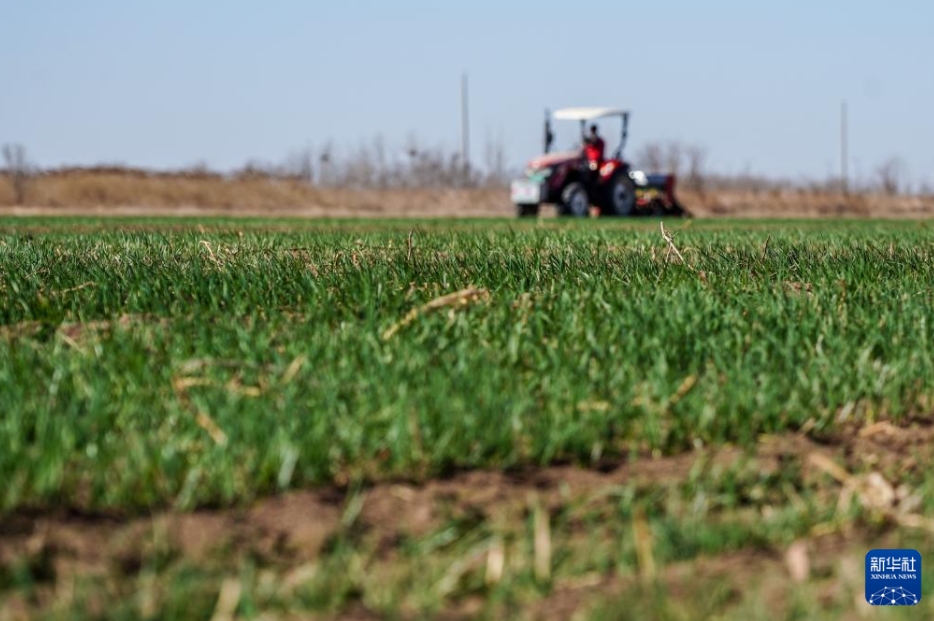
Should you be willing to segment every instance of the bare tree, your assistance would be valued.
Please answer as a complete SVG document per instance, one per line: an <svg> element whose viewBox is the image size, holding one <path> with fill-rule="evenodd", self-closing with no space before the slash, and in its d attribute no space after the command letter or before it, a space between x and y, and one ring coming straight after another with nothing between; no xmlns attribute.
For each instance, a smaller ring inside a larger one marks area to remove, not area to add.
<svg viewBox="0 0 934 621"><path fill-rule="evenodd" d="M663 146L659 143L646 143L638 153L636 158L641 167L651 170L661 170L663 166L664 154Z"/></svg>
<svg viewBox="0 0 934 621"><path fill-rule="evenodd" d="M14 201L16 205L23 205L25 202L27 181L30 175L30 166L27 160L25 149L21 144L5 144L2 149L8 175L11 181L14 197Z"/></svg>
<svg viewBox="0 0 934 621"><path fill-rule="evenodd" d="M886 194L891 195L898 194L902 188L902 180L905 174L905 166L902 160L897 157L891 157L876 168L876 175L881 191Z"/></svg>
<svg viewBox="0 0 934 621"><path fill-rule="evenodd" d="M686 152L688 163L688 169L686 181L687 188L697 192L703 192L704 188L705 166L707 157L707 153L705 149L697 145L692 145L687 148Z"/></svg>
<svg viewBox="0 0 934 621"><path fill-rule="evenodd" d="M183 176L191 178L203 178L211 176L211 171L206 161L200 160L189 165L180 171Z"/></svg>
<svg viewBox="0 0 934 621"><path fill-rule="evenodd" d="M369 150L366 145L361 145L345 163L344 167L343 184L356 189L372 188L377 175L377 168L375 164L373 155Z"/></svg>
<svg viewBox="0 0 934 621"><path fill-rule="evenodd" d="M377 189L384 189L388 186L389 178L389 168L387 160L387 151L384 139L382 135L378 135L374 140L373 145L373 151L375 162L375 173L376 177L375 181Z"/></svg>
<svg viewBox="0 0 934 621"><path fill-rule="evenodd" d="M287 157L282 167L283 174L287 177L310 185L314 180L314 175L312 151L310 146L302 150L290 153Z"/></svg>
<svg viewBox="0 0 934 621"><path fill-rule="evenodd" d="M669 142L665 149L665 157L664 161L665 165L665 170L670 173L680 176L683 158L683 150L682 145L676 142Z"/></svg>
<svg viewBox="0 0 934 621"><path fill-rule="evenodd" d="M334 165L335 156L333 143L329 140L321 149L318 157L319 165L319 185L324 186L335 184Z"/></svg>
<svg viewBox="0 0 934 621"><path fill-rule="evenodd" d="M638 151L635 159L638 165L650 171L654 171L670 173L679 177L684 176L686 187L694 191L703 191L705 185L707 153L706 149L698 145L691 145L673 141L665 143L659 142L647 143Z"/></svg>
<svg viewBox="0 0 934 621"><path fill-rule="evenodd" d="M488 134L485 149L486 184L492 186L497 186L506 185L508 181L508 174L506 170L506 158L502 135L501 132L494 138Z"/></svg>

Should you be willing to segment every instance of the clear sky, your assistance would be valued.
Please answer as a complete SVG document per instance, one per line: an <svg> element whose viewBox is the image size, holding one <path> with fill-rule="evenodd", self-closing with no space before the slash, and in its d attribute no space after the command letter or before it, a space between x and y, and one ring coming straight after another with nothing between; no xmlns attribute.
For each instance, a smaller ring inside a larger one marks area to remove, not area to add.
<svg viewBox="0 0 934 621"><path fill-rule="evenodd" d="M564 1L316 0L161 0L3 0L0 15L0 142L22 142L39 165L116 163L168 169L200 162L224 170L251 160L282 161L289 152L331 141L346 151L382 136L389 146L400 149L410 133L426 144L453 149L459 144L459 79L464 70L470 75L472 156L481 161L485 140L500 136L511 164L519 164L539 150L543 108L570 105L619 105L633 110L630 154L649 140L679 140L708 148L711 168L724 173L744 171L779 176L822 178L839 170L839 114L842 99L849 105L851 173L867 175L884 159L900 155L913 179L934 181L934 1L821 0L762 3L749 0ZM560 126L568 137L575 128Z"/></svg>

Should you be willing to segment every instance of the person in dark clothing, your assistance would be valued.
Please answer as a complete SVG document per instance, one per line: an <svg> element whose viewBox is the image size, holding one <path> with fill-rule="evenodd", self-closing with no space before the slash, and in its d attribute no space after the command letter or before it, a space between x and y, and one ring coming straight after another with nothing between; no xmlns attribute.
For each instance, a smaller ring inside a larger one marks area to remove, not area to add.
<svg viewBox="0 0 934 621"><path fill-rule="evenodd" d="M590 135L586 137L584 145L584 154L591 168L598 167L603 162L605 145L603 139L599 136L597 124L593 124L590 128Z"/></svg>

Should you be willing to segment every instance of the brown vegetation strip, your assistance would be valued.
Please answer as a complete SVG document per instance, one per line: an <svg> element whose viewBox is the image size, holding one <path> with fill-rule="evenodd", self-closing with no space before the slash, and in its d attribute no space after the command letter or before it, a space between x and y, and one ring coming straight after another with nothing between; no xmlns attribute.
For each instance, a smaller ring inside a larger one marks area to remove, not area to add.
<svg viewBox="0 0 934 621"><path fill-rule="evenodd" d="M247 176L228 179L217 175L143 175L117 169L99 169L45 174L28 180L25 207L14 206L15 196L9 183L0 182L0 215L173 216L350 217L511 217L515 214L506 188L369 189L321 188L298 180ZM934 197L875 194L853 194L845 196L838 193L790 188L786 190L764 189L720 189L703 192L680 190L680 199L694 215L701 217L720 216L743 217L904 217L913 218L934 216ZM544 209L544 216L554 216L554 209Z"/></svg>
<svg viewBox="0 0 934 621"><path fill-rule="evenodd" d="M74 342L88 335L95 334L116 328L126 329L141 324L147 324L151 326L163 326L169 323L169 319L143 314L125 314L113 320L99 320L69 323L62 323L55 327L55 333L68 342ZM29 337L39 334L48 324L41 321L30 320L7 325L0 325L0 338L9 339ZM86 283L78 287L58 293L62 294L78 290L93 285Z"/></svg>

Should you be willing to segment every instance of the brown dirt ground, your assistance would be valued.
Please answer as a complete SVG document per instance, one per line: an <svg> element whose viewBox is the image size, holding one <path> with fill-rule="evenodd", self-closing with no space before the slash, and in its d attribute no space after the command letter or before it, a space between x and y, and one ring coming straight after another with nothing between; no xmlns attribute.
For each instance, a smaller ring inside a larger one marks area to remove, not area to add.
<svg viewBox="0 0 934 621"><path fill-rule="evenodd" d="M346 488L332 486L286 493L261 500L251 507L186 513L163 511L144 517L82 513L76 510L22 510L0 519L0 569L22 558L44 558L51 566L57 582L76 575L123 575L136 572L158 541L194 563L221 549L257 556L279 567L299 567L316 561L327 541L341 529L351 494ZM401 538L428 534L452 514L479 516L492 522L523 520L533 498L553 514L570 501L597 502L622 484L655 485L683 481L701 458L709 464L728 466L744 455L740 450L728 447L661 458L646 458L590 470L571 466L557 466L512 472L470 471L420 484L386 482L373 485L362 492L362 506L354 524L379 544L380 556L389 562ZM898 481L904 471L926 467L934 445L934 421L917 419L897 426L884 421L863 427L845 426L833 435L815 439L801 433L763 437L752 456L754 467L765 474L798 462L808 480L820 480L832 496L849 490L898 525L934 530L932 522L918 516L902 517L903 496L884 481ZM786 582L790 579L786 551L748 550L664 567L660 576L667 588L676 592L696 575L717 576L735 582L737 590L749 576L780 575ZM554 585L552 592L534 606L533 617L568 618L597 598L613 597L627 585L620 577L594 576ZM833 529L815 534L803 544L814 564L828 565L844 554L855 533ZM469 599L450 609L454 619L469 616L478 603ZM882 489L863 473L882 473Z"/></svg>
<svg viewBox="0 0 934 621"><path fill-rule="evenodd" d="M215 176L147 175L116 171L90 171L44 174L29 181L25 207L14 207L10 184L0 182L0 215L120 216L192 216L315 217L513 217L514 210L505 188L458 189L415 189L363 190L311 187L296 181L259 178L225 179ZM696 217L875 217L920 218L934 216L934 197L872 195L874 194L845 195L788 189L780 191L744 191L678 192L682 201ZM542 211L545 217L554 216L554 208L547 207Z"/></svg>

